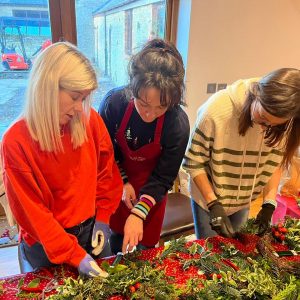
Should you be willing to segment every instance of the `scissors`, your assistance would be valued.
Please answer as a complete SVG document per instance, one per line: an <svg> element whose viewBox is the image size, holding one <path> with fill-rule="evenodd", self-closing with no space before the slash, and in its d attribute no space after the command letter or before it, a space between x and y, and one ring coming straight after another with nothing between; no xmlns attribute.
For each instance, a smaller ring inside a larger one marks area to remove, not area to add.
<svg viewBox="0 0 300 300"><path fill-rule="evenodd" d="M112 268L118 265L122 259L124 255L123 252L118 252L113 262L110 266Z"/></svg>

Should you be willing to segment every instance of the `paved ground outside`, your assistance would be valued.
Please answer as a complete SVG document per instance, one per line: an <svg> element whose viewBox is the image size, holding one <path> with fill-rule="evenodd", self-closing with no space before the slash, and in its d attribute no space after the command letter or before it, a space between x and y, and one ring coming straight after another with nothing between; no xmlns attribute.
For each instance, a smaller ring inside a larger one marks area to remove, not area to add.
<svg viewBox="0 0 300 300"><path fill-rule="evenodd" d="M0 83L0 139L2 139L3 134L6 130L12 123L12 122L18 118L22 110L24 102L28 78L28 74L21 76L19 73L19 79L16 75L15 78L5 78L8 77L14 77L12 76L1 76ZM97 110L100 102L103 97L110 89L114 87L113 83L109 79L103 78L99 82L99 88L94 95L93 107Z"/></svg>

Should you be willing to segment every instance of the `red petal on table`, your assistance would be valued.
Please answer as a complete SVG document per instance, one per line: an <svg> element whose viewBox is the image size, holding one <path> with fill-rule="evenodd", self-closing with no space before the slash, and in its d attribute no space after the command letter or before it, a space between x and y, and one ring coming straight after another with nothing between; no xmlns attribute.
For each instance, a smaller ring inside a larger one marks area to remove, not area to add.
<svg viewBox="0 0 300 300"><path fill-rule="evenodd" d="M5 237L9 237L10 239L10 233L9 229L8 229L4 230L4 231L0 237L1 238Z"/></svg>

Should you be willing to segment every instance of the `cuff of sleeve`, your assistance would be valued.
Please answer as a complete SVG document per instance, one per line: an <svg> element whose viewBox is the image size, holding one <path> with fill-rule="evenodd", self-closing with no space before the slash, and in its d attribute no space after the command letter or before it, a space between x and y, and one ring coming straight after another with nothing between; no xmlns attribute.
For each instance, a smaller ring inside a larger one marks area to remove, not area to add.
<svg viewBox="0 0 300 300"><path fill-rule="evenodd" d="M140 199L140 200L134 207L130 212L145 220L151 209L156 203L154 199L151 197L147 197L147 198L143 195Z"/></svg>
<svg viewBox="0 0 300 300"><path fill-rule="evenodd" d="M270 204L274 206L276 208L277 207L277 203L276 200L272 199L264 199L263 201L263 205L266 204Z"/></svg>
<svg viewBox="0 0 300 300"><path fill-rule="evenodd" d="M110 217L112 213L111 211L106 210L102 208L103 209L98 209L97 212L96 216L96 220L104 223L109 224Z"/></svg>
<svg viewBox="0 0 300 300"><path fill-rule="evenodd" d="M71 257L70 258L67 263L77 268L79 265L81 261L85 256L86 255L86 251L80 246L78 244L78 247Z"/></svg>
<svg viewBox="0 0 300 300"><path fill-rule="evenodd" d="M213 206L218 203L218 200L217 199L212 201L208 203L207 204L207 208L209 209Z"/></svg>
<svg viewBox="0 0 300 300"><path fill-rule="evenodd" d="M128 178L124 170L120 165L120 163L118 160L117 163L120 173L122 179L124 184L128 182Z"/></svg>

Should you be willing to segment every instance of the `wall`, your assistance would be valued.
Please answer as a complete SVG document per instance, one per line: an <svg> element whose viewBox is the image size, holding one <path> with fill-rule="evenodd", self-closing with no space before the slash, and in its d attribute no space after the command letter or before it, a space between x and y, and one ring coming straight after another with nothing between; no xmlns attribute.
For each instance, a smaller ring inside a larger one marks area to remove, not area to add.
<svg viewBox="0 0 300 300"><path fill-rule="evenodd" d="M187 91L186 96L188 104L187 110L192 128L196 118L196 109L210 96L206 92L207 83L231 83L237 79L260 76L274 69L282 67L291 67L300 68L300 0L253 0L249 1L233 0L191 0L191 15L186 70L186 77ZM179 28L187 25L179 24ZM188 0L180 0L185 2Z"/></svg>

